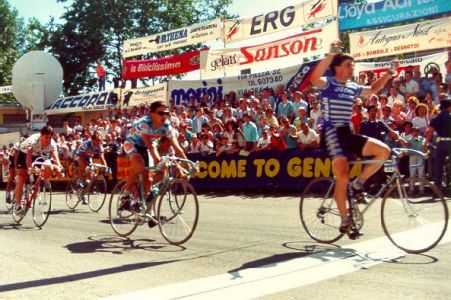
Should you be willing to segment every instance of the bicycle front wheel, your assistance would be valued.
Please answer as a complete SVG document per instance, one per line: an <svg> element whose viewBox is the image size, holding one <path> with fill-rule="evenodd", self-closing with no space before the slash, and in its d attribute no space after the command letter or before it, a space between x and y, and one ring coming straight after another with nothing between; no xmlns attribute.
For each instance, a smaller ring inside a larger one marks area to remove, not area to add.
<svg viewBox="0 0 451 300"><path fill-rule="evenodd" d="M107 188L107 184L105 179L103 176L99 176L93 181L89 184L88 189L88 196L87 194L89 208L94 212L98 212L103 206L106 198Z"/></svg>
<svg viewBox="0 0 451 300"><path fill-rule="evenodd" d="M121 199L124 192L125 180L117 184L113 190L111 196L109 206L109 220L112 227L115 233L122 237L126 237L133 233L136 229L138 225L136 216L134 213L124 209L121 209L122 203Z"/></svg>
<svg viewBox="0 0 451 300"><path fill-rule="evenodd" d="M71 209L74 210L77 206L79 203L79 198L76 183L75 179L71 181L69 181L66 188L66 195L65 193L66 200L66 204L70 210Z"/></svg>
<svg viewBox="0 0 451 300"><path fill-rule="evenodd" d="M422 253L432 249L438 244L444 235L448 224L448 211L447 206L442 194L436 186L428 181L421 178L412 177L401 181L399 185L396 183L392 184L384 196L381 207L381 219L383 230L392 243L399 248L409 253Z"/></svg>
<svg viewBox="0 0 451 300"><path fill-rule="evenodd" d="M160 231L165 240L174 245L179 245L189 240L192 236L196 228L198 222L199 210L197 195L192 185L186 181L178 179L173 179L163 187L159 200L157 212L157 218Z"/></svg>
<svg viewBox="0 0 451 300"><path fill-rule="evenodd" d="M335 182L333 178L325 177L320 177L311 181L304 190L301 196L299 209L301 222L305 230L310 237L316 241L322 243L334 243L344 235L338 231L341 223L341 219L334 196L334 188Z"/></svg>
<svg viewBox="0 0 451 300"><path fill-rule="evenodd" d="M47 222L51 209L52 198L51 189L51 183L47 180L42 180L39 186L38 191L33 200L33 206L32 210L33 220L36 226L40 228Z"/></svg>

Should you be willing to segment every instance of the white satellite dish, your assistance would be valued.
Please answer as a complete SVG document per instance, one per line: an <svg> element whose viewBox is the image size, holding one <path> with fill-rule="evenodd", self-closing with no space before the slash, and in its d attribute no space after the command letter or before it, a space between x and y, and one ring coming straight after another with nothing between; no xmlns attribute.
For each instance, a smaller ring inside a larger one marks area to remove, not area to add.
<svg viewBox="0 0 451 300"><path fill-rule="evenodd" d="M32 111L32 121L36 120L38 128L44 126L46 122L44 112L45 108L50 106L58 97L61 93L62 87L63 71L59 62L50 54L40 51L31 51L22 56L15 64L12 71L12 86L13 94L17 101Z"/></svg>

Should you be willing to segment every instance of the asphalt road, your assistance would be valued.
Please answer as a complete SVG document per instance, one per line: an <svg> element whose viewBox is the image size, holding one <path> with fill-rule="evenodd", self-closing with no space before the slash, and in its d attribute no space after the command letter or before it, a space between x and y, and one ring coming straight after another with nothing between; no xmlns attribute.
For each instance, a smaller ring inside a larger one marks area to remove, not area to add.
<svg viewBox="0 0 451 300"><path fill-rule="evenodd" d="M366 216L365 235L355 242L345 238L332 245L323 245L312 242L302 228L298 214L299 197L240 194L229 196L215 194L200 196L200 218L197 230L191 240L181 246L170 246L161 236L157 228L150 229L144 224L128 239L115 236L108 222L106 205L99 213L91 213L85 205L74 212L67 209L62 193L53 196L53 213L42 230L35 228L29 213L20 226L14 223L10 214L6 214L1 191L0 216L0 299L90 299L108 297L119 299L147 298L208 299L243 299L247 298L280 299L449 299L451 292L451 239L448 231L445 242L426 254L420 255L408 255L395 250L384 236L379 219L379 203L371 208Z"/></svg>

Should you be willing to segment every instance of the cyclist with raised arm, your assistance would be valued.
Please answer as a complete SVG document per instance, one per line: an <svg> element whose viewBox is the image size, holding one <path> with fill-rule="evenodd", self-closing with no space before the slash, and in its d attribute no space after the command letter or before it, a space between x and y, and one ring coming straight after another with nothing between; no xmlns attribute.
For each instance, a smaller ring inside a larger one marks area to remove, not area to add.
<svg viewBox="0 0 451 300"><path fill-rule="evenodd" d="M155 140L165 136L169 139L169 143L173 148L177 157L186 159L185 154L180 146L174 133L174 130L168 119L169 113L167 105L161 101L155 101L150 106L150 115L144 117L136 121L132 126L126 136L124 146L124 150L130 161L129 172L124 189L124 193L121 199L121 204L120 209L130 210L136 212L140 212L140 206L139 202L131 202L132 198L132 188L139 174L143 174L144 191L146 195L149 193L152 183L152 179L149 172L144 167L151 165L149 158L148 150L155 166L159 163L161 159L156 146Z"/></svg>
<svg viewBox="0 0 451 300"><path fill-rule="evenodd" d="M77 168L77 174L78 184L82 187L86 187L88 178L85 178L85 171L88 166L92 163L92 158L96 155L98 155L103 165L107 168L106 161L104 155L104 150L102 146L102 141L99 134L96 130L91 136L90 140L82 142L80 146L75 150L74 157L74 164ZM82 204L88 204L83 194L82 200Z"/></svg>
<svg viewBox="0 0 451 300"><path fill-rule="evenodd" d="M391 69L380 78L368 86L363 86L351 81L354 74L354 60L350 55L341 53L341 41L337 41L331 44L329 53L317 66L312 74L311 81L320 91L323 116L323 130L326 146L332 161L332 169L336 179L334 195L342 221L339 230L344 234L353 222L348 218L346 209L347 189L349 181L349 164L345 153L351 153L361 156L371 157L375 160L387 160L390 155L390 148L382 142L375 139L353 133L350 127L353 103L354 99L360 96L367 97L381 90L395 72L399 64L398 60L393 61ZM366 202L363 190L364 182L381 167L383 163L365 164L360 174L351 184L357 201ZM333 76L323 76L328 68Z"/></svg>
<svg viewBox="0 0 451 300"><path fill-rule="evenodd" d="M24 208L20 206L23 192L23 187L28 174L27 171L31 169L32 163L34 160L40 156L44 156L53 159L59 167L55 170L59 173L63 169L59 160L57 150L57 144L52 138L54 132L51 126L48 125L43 127L39 133L33 134L30 136L20 144L16 167L16 171L18 178L15 189L15 197L16 203L19 207L18 211ZM44 167L44 178L50 178L52 169L50 165Z"/></svg>

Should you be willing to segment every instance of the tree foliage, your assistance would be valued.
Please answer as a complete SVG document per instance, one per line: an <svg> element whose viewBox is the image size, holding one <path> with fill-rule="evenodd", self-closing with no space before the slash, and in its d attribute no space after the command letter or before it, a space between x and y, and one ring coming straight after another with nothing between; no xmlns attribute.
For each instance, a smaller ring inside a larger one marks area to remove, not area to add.
<svg viewBox="0 0 451 300"><path fill-rule="evenodd" d="M95 63L99 59L106 69L110 80L114 77L120 77L122 69L122 47L124 40L139 37L155 34L165 31L178 28L213 19L218 16L226 14L226 9L232 0L77 0L70 3L62 17L63 23L59 24L52 21L40 30L38 44L46 47L61 62L64 72L64 90L66 94L72 95L91 90L96 86ZM191 46L170 51L152 53L151 57L160 57L191 50L195 46ZM58 0L59 2L68 3L68 0Z"/></svg>

